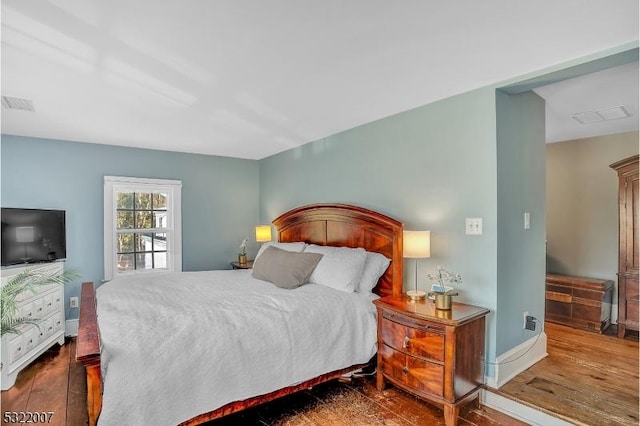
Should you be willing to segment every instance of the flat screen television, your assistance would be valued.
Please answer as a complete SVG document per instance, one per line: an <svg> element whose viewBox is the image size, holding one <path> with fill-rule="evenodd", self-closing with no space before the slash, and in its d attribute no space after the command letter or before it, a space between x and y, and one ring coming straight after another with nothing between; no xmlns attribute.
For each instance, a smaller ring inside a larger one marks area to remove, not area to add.
<svg viewBox="0 0 640 426"><path fill-rule="evenodd" d="M66 258L66 234L65 211L61 210L27 209L15 208L1 208L0 214L1 228L1 266L31 263L50 262Z"/></svg>

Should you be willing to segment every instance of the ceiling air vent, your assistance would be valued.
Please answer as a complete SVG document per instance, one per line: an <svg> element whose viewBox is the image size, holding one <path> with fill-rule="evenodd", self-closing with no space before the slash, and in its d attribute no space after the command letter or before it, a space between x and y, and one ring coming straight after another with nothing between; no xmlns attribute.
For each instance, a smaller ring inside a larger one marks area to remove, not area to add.
<svg viewBox="0 0 640 426"><path fill-rule="evenodd" d="M16 97L2 96L2 106L8 109L35 112L33 101L29 99L19 98Z"/></svg>
<svg viewBox="0 0 640 426"><path fill-rule="evenodd" d="M582 124L588 124L605 121L629 117L630 115L623 105L602 109L595 111L589 111L578 113L573 115L571 117Z"/></svg>

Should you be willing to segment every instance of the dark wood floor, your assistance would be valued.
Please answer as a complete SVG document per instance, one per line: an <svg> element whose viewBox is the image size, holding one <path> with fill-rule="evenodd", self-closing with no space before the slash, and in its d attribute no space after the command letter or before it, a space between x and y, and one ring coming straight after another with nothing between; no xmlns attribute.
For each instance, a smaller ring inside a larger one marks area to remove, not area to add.
<svg viewBox="0 0 640 426"><path fill-rule="evenodd" d="M623 340L547 323L544 328L547 334L549 356L515 378L499 390L502 395L533 406L577 425L638 425L638 340L632 338ZM376 391L373 378L361 378L349 384L333 382L209 423L209 426L250 425L445 425L441 410L392 387L382 392ZM2 411L53 411L52 425L87 425L85 405L86 395L84 369L75 359L75 342L72 338L65 346L52 348L19 375L14 387L2 393ZM486 407L476 408L472 406L461 411L460 425L521 425L524 424Z"/></svg>
<svg viewBox="0 0 640 426"><path fill-rule="evenodd" d="M46 352L28 367L19 373L14 387L6 391L2 391L1 400L2 413L11 412L53 412L50 425L66 425L71 426L88 425L88 420L86 410L86 379L84 367L75 360L75 340L71 339L63 346L56 345ZM6 422L3 415L2 424L11 424Z"/></svg>
<svg viewBox="0 0 640 426"><path fill-rule="evenodd" d="M392 387L382 392L376 391L374 378L359 378L349 383L331 382L252 409L210 422L208 426L252 425L343 425L347 426L392 425L402 426L415 425L444 425L443 411ZM84 369L75 359L75 340L71 339L66 345L53 347L19 375L14 387L2 393L2 412L13 411L53 411L52 425L84 425L88 424L85 406L86 396ZM525 425L488 407L476 408L473 404L462 410L458 425L464 426Z"/></svg>

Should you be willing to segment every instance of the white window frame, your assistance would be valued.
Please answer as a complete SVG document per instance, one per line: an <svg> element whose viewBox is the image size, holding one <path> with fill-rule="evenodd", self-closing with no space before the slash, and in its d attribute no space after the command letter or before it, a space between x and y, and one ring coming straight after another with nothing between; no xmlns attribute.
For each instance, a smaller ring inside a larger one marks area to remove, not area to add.
<svg viewBox="0 0 640 426"><path fill-rule="evenodd" d="M178 180L171 180L110 176L104 176L104 277L106 281L118 276L143 273L178 272L182 271L181 212L181 194L182 182ZM124 272L118 272L116 251L117 247L116 236L116 196L117 192L162 192L167 194L167 228L162 230L168 234L167 243L167 269L136 270Z"/></svg>

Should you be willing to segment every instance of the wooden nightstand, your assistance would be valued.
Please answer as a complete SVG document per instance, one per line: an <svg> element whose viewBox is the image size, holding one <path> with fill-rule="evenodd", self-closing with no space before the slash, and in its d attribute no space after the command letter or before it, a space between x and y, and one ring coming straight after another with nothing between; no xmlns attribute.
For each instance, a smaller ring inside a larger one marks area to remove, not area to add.
<svg viewBox="0 0 640 426"><path fill-rule="evenodd" d="M234 270L239 269L251 269L253 266L254 261L253 260L249 260L246 264L241 264L238 262L237 261L231 262L231 265Z"/></svg>
<svg viewBox="0 0 640 426"><path fill-rule="evenodd" d="M386 297L375 301L378 313L378 353L377 388L382 391L388 382L410 393L443 407L446 426L456 425L460 407L478 398L480 390L484 383L484 356L485 316L489 313L488 309L454 302L452 309L448 311L436 310L433 302L429 300L411 301L406 295Z"/></svg>

